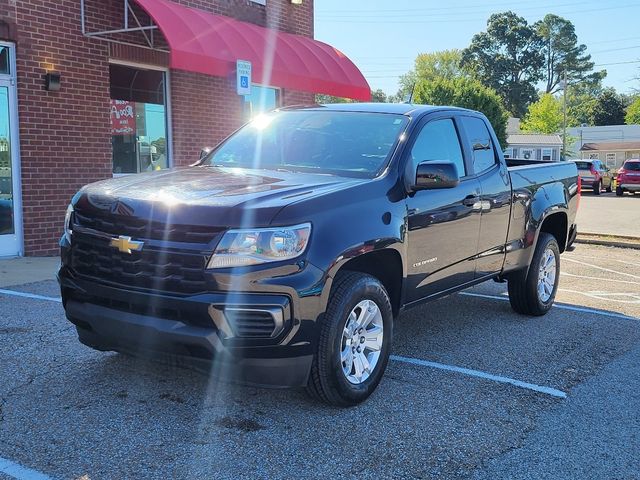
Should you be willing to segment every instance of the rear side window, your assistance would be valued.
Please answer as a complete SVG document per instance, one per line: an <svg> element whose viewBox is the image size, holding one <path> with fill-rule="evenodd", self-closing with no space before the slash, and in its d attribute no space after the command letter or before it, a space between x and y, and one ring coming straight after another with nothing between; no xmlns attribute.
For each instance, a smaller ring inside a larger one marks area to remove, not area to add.
<svg viewBox="0 0 640 480"><path fill-rule="evenodd" d="M577 168L579 170L590 170L591 168L591 162L576 162Z"/></svg>
<svg viewBox="0 0 640 480"><path fill-rule="evenodd" d="M459 177L464 177L466 172L460 143L456 128L452 119L444 119L440 120L435 120L430 122L422 128L412 148L411 152L412 162L415 169L419 163L427 161L449 161L456 165Z"/></svg>
<svg viewBox="0 0 640 480"><path fill-rule="evenodd" d="M496 158L494 145L488 129L485 123L482 119L473 117L462 117L462 121L464 126L465 131L470 142L473 154L473 165L475 174L479 174L493 167L496 163Z"/></svg>
<svg viewBox="0 0 640 480"><path fill-rule="evenodd" d="M625 170L632 171L640 171L640 162L626 162L623 167Z"/></svg>

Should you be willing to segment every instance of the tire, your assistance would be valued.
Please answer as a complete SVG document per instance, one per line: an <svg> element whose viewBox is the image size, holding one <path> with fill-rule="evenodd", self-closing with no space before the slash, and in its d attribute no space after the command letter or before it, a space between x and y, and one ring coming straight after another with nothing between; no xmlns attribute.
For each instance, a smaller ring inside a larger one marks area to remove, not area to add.
<svg viewBox="0 0 640 480"><path fill-rule="evenodd" d="M595 195L600 195L601 193L602 186L602 182L600 181L593 185L593 191Z"/></svg>
<svg viewBox="0 0 640 480"><path fill-rule="evenodd" d="M616 188L616 192L615 190L616 196L623 196L623 192L624 193L621 187L619 186L617 187Z"/></svg>
<svg viewBox="0 0 640 480"><path fill-rule="evenodd" d="M307 386L308 393L313 397L325 403L336 406L352 406L361 403L371 395L378 385L385 371L390 354L393 326L393 313L388 295L380 281L370 275L354 272L342 272L337 275L331 290L329 303L325 313L320 320L320 332L317 349ZM356 328L351 337L346 332L356 325L356 319L368 317L370 323L364 329L370 331L382 331L382 337L378 334L373 342L378 350L370 350L366 347L356 353L356 346L361 344L363 336L354 342L353 337L363 330ZM360 358L364 357L374 365L371 371L367 374L359 360L354 361L357 354ZM358 379L358 365L365 373ZM378 308L377 313L372 314L372 303ZM364 317L360 317L359 312L370 313ZM344 352L350 360L342 361ZM354 353L349 355L349 345ZM376 359L370 355L379 353ZM346 373L347 368L351 374Z"/></svg>
<svg viewBox="0 0 640 480"><path fill-rule="evenodd" d="M509 279L508 284L509 299L513 310L523 315L540 316L546 314L553 305L557 291L560 271L560 254L557 241L552 235L542 232L539 236L531 264L527 274L516 275ZM547 252L553 255L555 271L551 272L547 267L548 277L548 282L552 281L553 285L546 284L549 288L539 291L539 281L542 274L543 276L542 263L549 260Z"/></svg>
<svg viewBox="0 0 640 480"><path fill-rule="evenodd" d="M610 182L608 186L605 190L607 193L611 193L612 191L613 180L610 180Z"/></svg>

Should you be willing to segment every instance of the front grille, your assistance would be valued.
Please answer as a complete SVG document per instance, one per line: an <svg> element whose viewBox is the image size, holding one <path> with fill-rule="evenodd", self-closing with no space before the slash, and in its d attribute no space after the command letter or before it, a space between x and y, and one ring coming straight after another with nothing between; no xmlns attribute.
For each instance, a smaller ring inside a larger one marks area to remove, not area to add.
<svg viewBox="0 0 640 480"><path fill-rule="evenodd" d="M72 247L72 269L79 275L98 279L98 280L136 288L191 294L202 292L206 290L204 274L207 257L203 254L180 251L172 252L145 247L141 252L123 253L108 245L110 240L81 234L74 232Z"/></svg>
<svg viewBox="0 0 640 480"><path fill-rule="evenodd" d="M73 217L73 225L94 230L116 236L128 236L135 239L151 239L175 242L209 244L223 229L216 227L189 225L179 225L147 220L115 214L103 215L97 213L85 214L75 210Z"/></svg>

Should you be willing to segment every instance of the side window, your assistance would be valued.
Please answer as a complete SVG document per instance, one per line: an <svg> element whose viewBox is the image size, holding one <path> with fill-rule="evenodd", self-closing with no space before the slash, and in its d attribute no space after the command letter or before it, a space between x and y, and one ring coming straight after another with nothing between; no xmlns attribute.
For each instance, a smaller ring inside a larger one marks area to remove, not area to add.
<svg viewBox="0 0 640 480"><path fill-rule="evenodd" d="M427 161L449 161L455 164L457 168L459 177L464 177L466 174L462 151L456 128L452 119L433 120L425 125L420 132L412 148L411 153L412 162L415 169L419 163Z"/></svg>
<svg viewBox="0 0 640 480"><path fill-rule="evenodd" d="M482 119L473 117L462 117L462 121L466 133L471 144L473 155L473 161L474 173L479 174L493 167L496 163L496 157L493 142L490 133Z"/></svg>

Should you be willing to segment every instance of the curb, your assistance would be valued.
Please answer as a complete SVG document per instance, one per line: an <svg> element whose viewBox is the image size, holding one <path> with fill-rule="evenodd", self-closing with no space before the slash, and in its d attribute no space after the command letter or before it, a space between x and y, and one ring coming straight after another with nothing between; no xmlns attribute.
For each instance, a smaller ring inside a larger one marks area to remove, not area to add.
<svg viewBox="0 0 640 480"><path fill-rule="evenodd" d="M574 243L584 244L605 246L640 250L640 238L638 237L625 236L603 235L588 233L578 233Z"/></svg>

